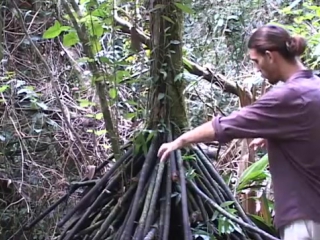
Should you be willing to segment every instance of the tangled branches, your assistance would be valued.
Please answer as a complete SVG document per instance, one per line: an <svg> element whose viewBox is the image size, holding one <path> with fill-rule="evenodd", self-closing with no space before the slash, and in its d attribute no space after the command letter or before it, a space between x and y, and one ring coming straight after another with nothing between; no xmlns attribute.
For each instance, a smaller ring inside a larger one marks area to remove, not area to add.
<svg viewBox="0 0 320 240"><path fill-rule="evenodd" d="M85 186L84 195L79 203L57 224L62 230L56 238L61 240L88 239L92 240L105 239L125 240L130 239L180 239L189 240L193 239L192 229L202 223L202 229L218 239L225 239L226 235L231 239L277 239L256 227L244 212L221 177L200 148L196 146L173 153L167 162L158 162L157 151L162 142L171 140L170 136L166 138L160 135L152 137L144 134L145 139L151 139L145 147L133 143L122 156L101 179L89 180L78 183L78 187ZM219 215L224 216L231 220L238 230L228 234L220 234L218 228ZM225 202L230 202L229 207L237 211L235 216L222 207Z"/></svg>

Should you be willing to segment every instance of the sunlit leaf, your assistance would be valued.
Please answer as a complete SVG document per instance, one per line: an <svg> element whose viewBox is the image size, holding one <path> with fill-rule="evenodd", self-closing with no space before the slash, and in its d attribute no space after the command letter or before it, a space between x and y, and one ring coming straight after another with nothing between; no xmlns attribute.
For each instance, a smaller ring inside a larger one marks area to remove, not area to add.
<svg viewBox="0 0 320 240"><path fill-rule="evenodd" d="M170 19L170 18L166 16L162 16L164 19L172 23L173 25L174 23L174 21Z"/></svg>
<svg viewBox="0 0 320 240"><path fill-rule="evenodd" d="M113 88L109 89L109 96L113 99L115 99L117 96L117 89L116 88Z"/></svg>
<svg viewBox="0 0 320 240"><path fill-rule="evenodd" d="M93 10L91 14L94 16L99 17L103 17L103 18L107 16L107 12L99 8L95 9L94 12Z"/></svg>
<svg viewBox="0 0 320 240"><path fill-rule="evenodd" d="M222 203L219 205L223 208L224 208L233 204L235 202L233 201L226 201Z"/></svg>
<svg viewBox="0 0 320 240"><path fill-rule="evenodd" d="M194 12L194 10L193 10L189 7L183 4L179 3L175 3L176 6L184 12L189 14L193 14Z"/></svg>
<svg viewBox="0 0 320 240"><path fill-rule="evenodd" d="M98 136L101 136L107 133L107 130L105 129L101 129L103 130L94 131L94 134Z"/></svg>
<svg viewBox="0 0 320 240"><path fill-rule="evenodd" d="M271 214L269 208L269 203L267 198L266 195L265 191L264 190L260 198L261 209L261 213L262 217L263 218L265 223L270 226L271 226L272 222Z"/></svg>
<svg viewBox="0 0 320 240"><path fill-rule="evenodd" d="M59 36L62 30L61 28L61 24L56 20L53 26L49 27L44 33L43 36L44 39L51 39L56 37Z"/></svg>
<svg viewBox="0 0 320 240"><path fill-rule="evenodd" d="M80 102L80 107L85 107L92 106L96 105L94 103L86 99L81 99L77 100Z"/></svg>
<svg viewBox="0 0 320 240"><path fill-rule="evenodd" d="M64 35L63 38L63 45L65 46L70 47L78 43L79 41L79 39L77 33L74 31L70 31L70 32Z"/></svg>
<svg viewBox="0 0 320 240"><path fill-rule="evenodd" d="M260 180L266 177L265 171L268 165L268 156L266 153L261 159L251 165L244 171L240 177L239 182L237 189L240 190L246 187L247 184L253 181Z"/></svg>
<svg viewBox="0 0 320 240"><path fill-rule="evenodd" d="M136 117L137 114L134 112L132 113L126 113L125 115L125 119L130 120L135 117Z"/></svg>
<svg viewBox="0 0 320 240"><path fill-rule="evenodd" d="M94 115L94 118L98 120L104 119L103 118L103 113L98 113Z"/></svg>
<svg viewBox="0 0 320 240"><path fill-rule="evenodd" d="M9 87L9 85L2 85L0 88L0 93L2 93L6 91Z"/></svg>
<svg viewBox="0 0 320 240"><path fill-rule="evenodd" d="M91 41L92 49L93 53L96 54L102 50L102 48L101 43L97 40L92 39Z"/></svg>
<svg viewBox="0 0 320 240"><path fill-rule="evenodd" d="M97 36L99 38L103 35L104 31L103 27L102 26L101 22L93 22L91 25L90 29L89 27L91 35L93 36Z"/></svg>
<svg viewBox="0 0 320 240"><path fill-rule="evenodd" d="M159 9L164 9L165 7L165 5L161 4L156 4L154 8L150 9L149 12L151 12L155 11Z"/></svg>

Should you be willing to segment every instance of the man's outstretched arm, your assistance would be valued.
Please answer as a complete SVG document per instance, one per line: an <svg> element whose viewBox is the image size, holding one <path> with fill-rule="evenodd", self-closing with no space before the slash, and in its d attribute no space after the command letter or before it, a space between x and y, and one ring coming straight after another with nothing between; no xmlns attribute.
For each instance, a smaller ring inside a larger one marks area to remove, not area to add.
<svg viewBox="0 0 320 240"><path fill-rule="evenodd" d="M212 120L211 120L183 134L175 140L180 148L183 147L187 146L191 144L196 143L207 142L214 141L215 137L215 133L214 129L212 125Z"/></svg>
<svg viewBox="0 0 320 240"><path fill-rule="evenodd" d="M182 148L194 143L198 143L205 142L214 141L215 137L215 132L212 123L212 121L209 121L183 134L172 142L163 144L160 148L158 152L158 156L160 157L161 155L161 161L166 160L170 153L171 152L178 149Z"/></svg>
<svg viewBox="0 0 320 240"><path fill-rule="evenodd" d="M158 156L163 160L167 159L170 153L175 150L182 148L190 144L211 141L218 141L221 143L225 143L237 138L262 138L271 139L269 138L283 139L304 138L309 125L306 121L307 111L306 105L302 98L296 96L292 96L289 88L286 92L278 90L273 92L273 94L267 93L263 97L253 104L236 111L225 117L217 116L210 121L205 123L194 129L185 133L172 142L163 144L158 151Z"/></svg>

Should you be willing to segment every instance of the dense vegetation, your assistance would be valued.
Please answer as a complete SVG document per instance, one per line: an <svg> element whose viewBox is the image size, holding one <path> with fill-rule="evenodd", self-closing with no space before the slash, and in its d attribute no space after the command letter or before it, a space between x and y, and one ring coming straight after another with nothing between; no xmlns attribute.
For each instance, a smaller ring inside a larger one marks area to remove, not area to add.
<svg viewBox="0 0 320 240"><path fill-rule="evenodd" d="M70 1L2 1L0 21L0 56L1 60L0 85L2 115L0 137L2 148L0 162L0 239L43 239L47 236L65 235L65 240L80 234L82 229L88 240L104 235L124 239L132 233L136 236L149 235L150 239L157 234L174 237L173 230L178 230L178 237L191 240L188 223L190 219L192 234L220 238L224 233L235 239L244 239L243 234L259 240L257 235L244 231L248 227L227 218L238 217L248 224L252 221L256 224L255 231L263 230L274 236L272 185L268 171L266 152L254 152L248 149L248 140L236 140L224 146L213 143L183 150L172 157L168 164L155 162L155 153L160 143L172 139L190 127L194 127L217 114L227 114L254 101L270 86L254 72L246 54L246 39L256 27L271 22L284 25L291 31L307 37L310 47L304 57L305 64L317 71L320 58L320 8L315 1L239 1L184 1L116 2L87 0ZM53 211L45 211L60 200ZM206 195L215 202L204 202ZM245 213L241 212L238 202L242 205ZM138 228L134 223L134 219L139 221ZM168 216L183 216L176 219ZM125 222L129 226L123 231ZM131 206L126 200L133 200Z"/></svg>

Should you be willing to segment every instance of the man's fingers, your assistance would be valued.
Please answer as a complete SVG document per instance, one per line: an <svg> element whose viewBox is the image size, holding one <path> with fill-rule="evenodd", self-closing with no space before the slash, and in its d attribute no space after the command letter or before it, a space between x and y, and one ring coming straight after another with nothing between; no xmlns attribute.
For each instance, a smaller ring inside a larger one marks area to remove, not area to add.
<svg viewBox="0 0 320 240"><path fill-rule="evenodd" d="M264 147L265 146L265 142L260 141L258 142L251 142L249 145L249 147L255 149L253 150L257 150L259 146L260 147Z"/></svg>
<svg viewBox="0 0 320 240"><path fill-rule="evenodd" d="M170 153L171 152L167 150L164 152L163 153L161 157L160 161L166 161Z"/></svg>
<svg viewBox="0 0 320 240"><path fill-rule="evenodd" d="M257 144L255 142L251 142L249 145L250 148L255 148Z"/></svg>
<svg viewBox="0 0 320 240"><path fill-rule="evenodd" d="M158 152L157 156L160 157L162 156L165 150L166 149L162 146L161 146L158 151Z"/></svg>

